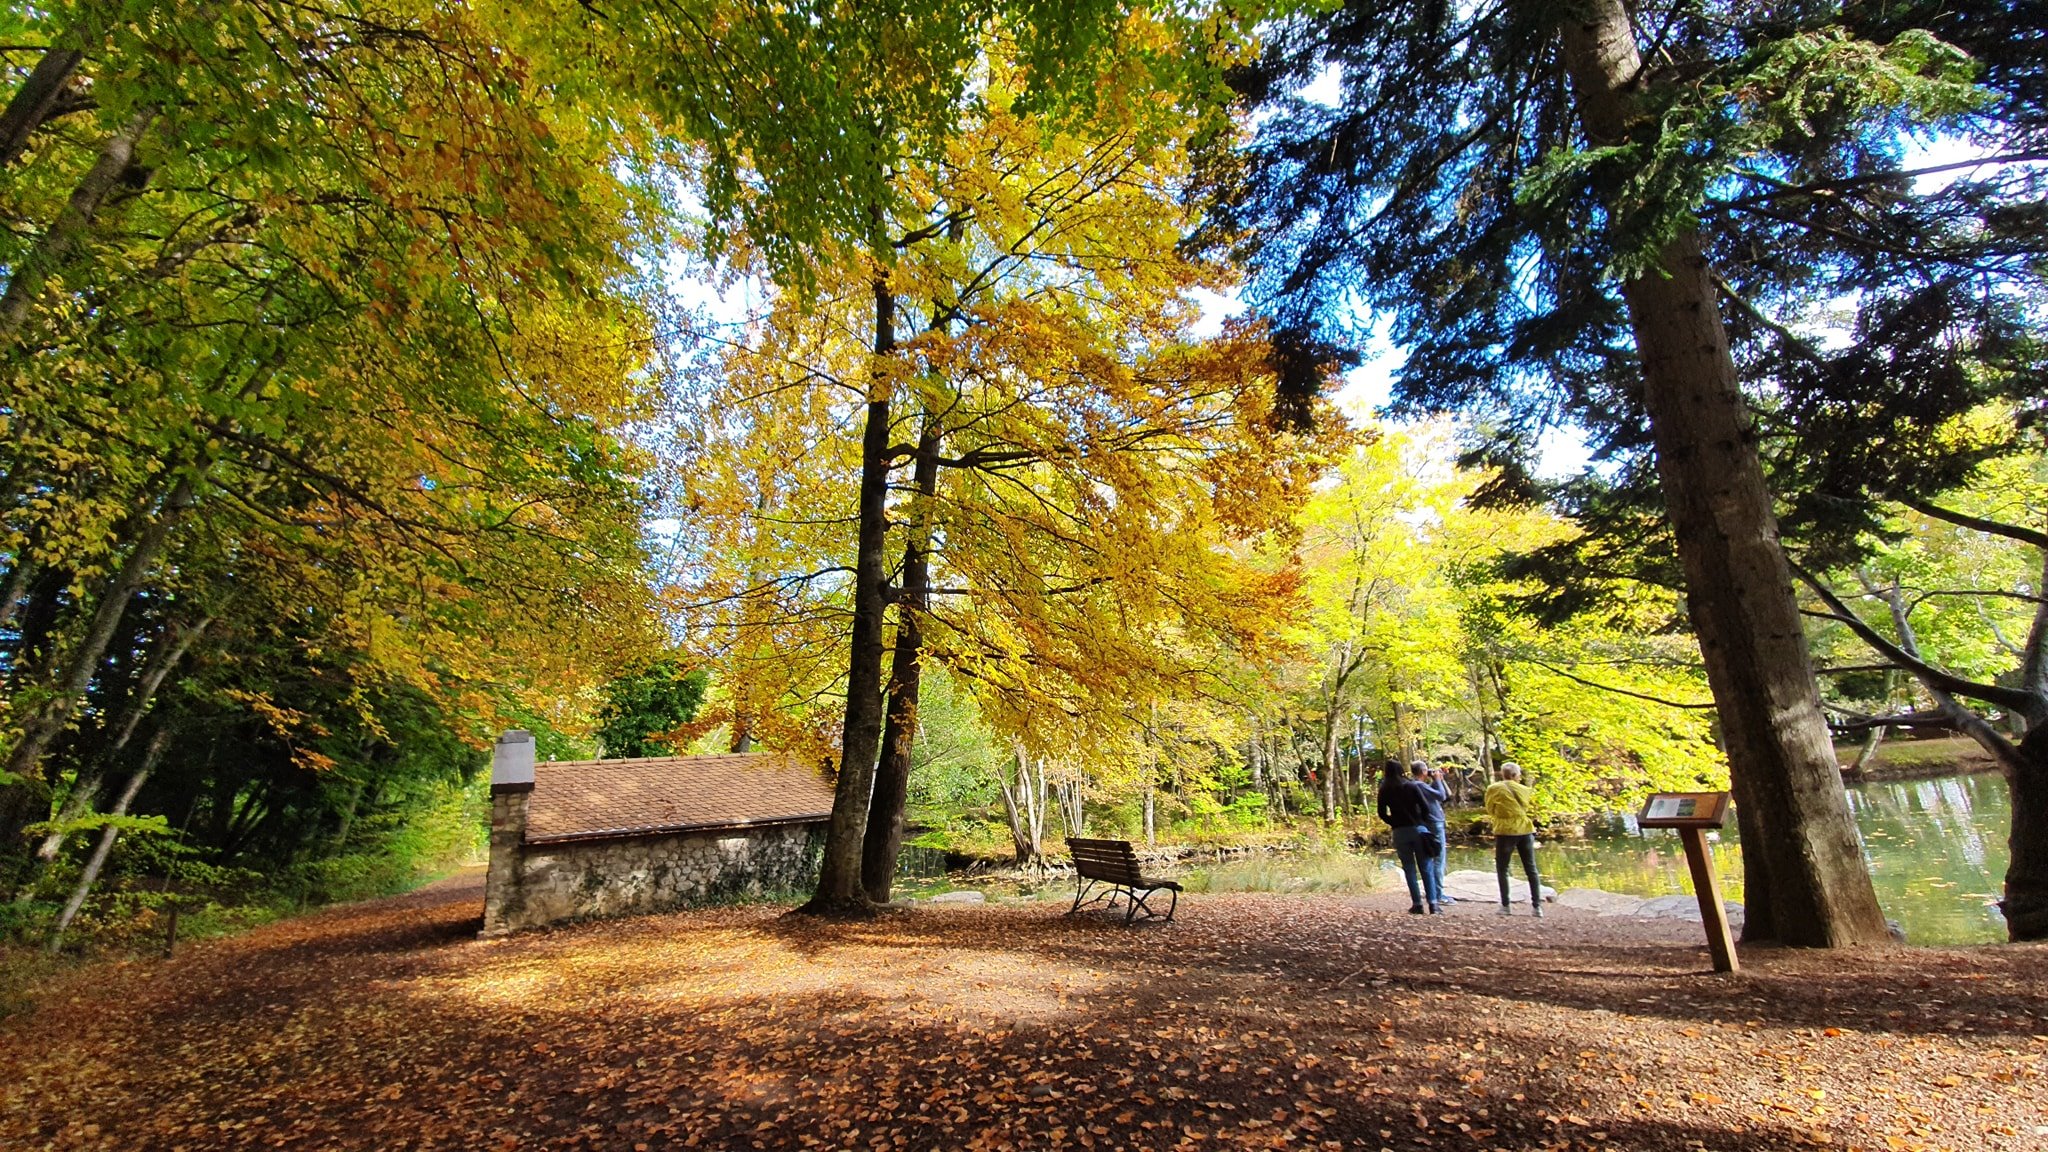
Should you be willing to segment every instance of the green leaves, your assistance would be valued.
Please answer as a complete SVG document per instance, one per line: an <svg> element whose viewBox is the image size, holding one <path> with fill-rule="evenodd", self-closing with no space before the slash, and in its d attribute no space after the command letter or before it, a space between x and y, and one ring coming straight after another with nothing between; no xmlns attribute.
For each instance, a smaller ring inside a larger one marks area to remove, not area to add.
<svg viewBox="0 0 2048 1152"><path fill-rule="evenodd" d="M780 283L809 289L835 247L886 256L883 221L903 207L895 177L941 156L973 106L984 53L1016 54L1029 78L1030 103L1043 115L1081 97L1121 17L1121 5L1100 0L1061 4L974 0L778 3L672 0L602 6L559 5L552 12L558 66L573 66L587 43L612 63L609 77L642 99L657 131L676 133L682 153L700 176L713 250L725 254L725 236L740 231Z"/></svg>
<svg viewBox="0 0 2048 1152"><path fill-rule="evenodd" d="M1979 106L1985 97L1974 85L1975 66L1966 55L1921 29L1908 29L1888 44L1878 45L1831 26L1796 32L1675 82L1646 84L1643 111L1625 144L1555 146L1516 183L1516 202L1533 212L1563 214L1587 186L1599 188L1610 219L1610 275L1622 280L1655 271L1663 245L1693 227L1712 187L1729 175L1759 170L1772 176L1770 154L1797 150L1815 136L1862 122L1892 118L1901 126L1931 126Z"/></svg>
<svg viewBox="0 0 2048 1152"><path fill-rule="evenodd" d="M670 735L694 719L704 698L708 677L703 670L688 670L673 660L657 660L641 671L615 678L602 688L603 702L597 711L597 733L606 758L656 756L681 751Z"/></svg>

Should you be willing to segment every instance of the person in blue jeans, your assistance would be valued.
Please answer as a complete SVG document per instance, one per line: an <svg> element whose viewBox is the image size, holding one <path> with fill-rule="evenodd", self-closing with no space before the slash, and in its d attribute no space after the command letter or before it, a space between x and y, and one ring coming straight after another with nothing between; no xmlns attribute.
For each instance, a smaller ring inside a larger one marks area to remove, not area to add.
<svg viewBox="0 0 2048 1152"><path fill-rule="evenodd" d="M1437 844L1437 869L1440 880L1448 871L1448 838L1446 817L1442 806L1450 797L1442 769L1431 769L1425 762L1418 760L1411 763L1411 773L1424 790L1429 802L1429 822L1434 830ZM1444 894L1439 902L1447 907L1457 902L1450 895Z"/></svg>
<svg viewBox="0 0 2048 1152"><path fill-rule="evenodd" d="M1401 863L1411 899L1411 914L1440 913L1443 902L1441 887L1442 874L1439 853L1422 851L1422 845L1432 830L1429 814L1434 793L1413 776L1404 776L1399 760L1389 760L1385 767L1377 803L1378 815L1392 829L1394 846ZM1441 809L1439 800L1435 805L1440 815Z"/></svg>

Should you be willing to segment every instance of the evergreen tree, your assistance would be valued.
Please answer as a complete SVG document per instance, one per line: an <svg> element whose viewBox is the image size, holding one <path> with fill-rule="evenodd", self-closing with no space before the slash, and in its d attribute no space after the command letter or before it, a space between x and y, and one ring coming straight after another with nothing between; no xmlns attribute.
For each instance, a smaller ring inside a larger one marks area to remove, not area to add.
<svg viewBox="0 0 2048 1152"><path fill-rule="evenodd" d="M2012 344L2013 293L1998 276L1961 280L1922 264L1923 282L1887 267L1882 253L1932 237L1945 258L2001 250L1984 228L2024 190L1957 190L1948 206L1914 200L1901 160L1903 127L1987 114L1966 56L1895 12L1839 5L1739 6L1493 3L1469 8L1388 0L1288 20L1241 88L1270 111L1252 148L1221 174L1236 209L1219 215L1219 229L1251 236L1263 303L1298 356L1353 340L1359 301L1385 309L1410 352L1398 385L1410 409L1478 412L1499 438L1482 453L1506 467L1502 490L1530 490L1516 464L1546 428L1569 422L1594 430L1635 490L1586 496L1587 509L1628 525L1647 494L1660 497L1680 561L1664 575L1682 579L1710 672L1743 816L1752 911L1747 935L1816 945L1879 940L1882 927L1839 789L1757 444L1759 433L1737 375L1763 383L1759 362L1811 361L1769 309L1828 300L1889 275L1864 297L1865 356L1889 364L1901 345L1927 354L1919 377L1864 373L1860 398L1829 385L1821 409L1834 414L1909 399L1921 439L2012 377L1979 377L1959 396L1936 383ZM1890 471L1952 477L1972 460L1912 455ZM1335 71L1339 99L1319 104L1301 91ZM1945 341L1953 315L1985 318L1963 342ZM1657 555L1638 527L1619 558ZM1853 198L1884 199L1886 216L1842 204ZM2038 74L2007 51L2016 86ZM1820 519L1795 503L1787 517L1800 527Z"/></svg>

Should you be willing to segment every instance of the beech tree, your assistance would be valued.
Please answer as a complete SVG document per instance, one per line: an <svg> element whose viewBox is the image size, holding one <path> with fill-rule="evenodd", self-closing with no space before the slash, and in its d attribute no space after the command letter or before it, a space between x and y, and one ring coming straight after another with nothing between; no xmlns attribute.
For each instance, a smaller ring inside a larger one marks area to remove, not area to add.
<svg viewBox="0 0 2048 1152"><path fill-rule="evenodd" d="M477 741L524 706L555 712L621 648L628 658L648 637L631 452L619 437L642 403L631 375L647 351L643 320L625 295L628 193L615 178L609 134L523 85L524 60L484 29L477 14L409 4L52 5L11 30L47 44L10 103L0 265L9 269L0 365L7 381L0 486L0 651L6 676L1 853L57 802L56 841L161 728L152 700L230 653L262 653L278 684L236 683L234 702L290 750L281 761L313 776L336 767L336 727L379 728L371 697L425 699L460 738ZM289 699L300 675L354 681L363 695L314 693L319 709ZM158 768L133 803L164 805L159 784L189 777Z"/></svg>
<svg viewBox="0 0 2048 1152"><path fill-rule="evenodd" d="M1209 644L1255 636L1270 581L1235 566L1214 544L1275 526L1313 470L1295 462L1290 437L1270 427L1271 386L1260 341L1245 331L1202 343L1186 335L1197 313L1183 292L1224 283L1221 270L1175 252L1192 221L1178 199L1191 123L1144 95L1144 74L1104 65L1092 114L1067 122L1024 110L1022 72L1004 55L989 57L987 84L946 153L901 173L888 269L856 260L805 297L788 296L727 365L733 381L711 403L734 461L805 461L804 472L892 481L855 515L820 501L815 480L765 481L760 465L706 458L688 503L754 527L707 529L706 540L730 541L713 589L683 595L690 604L733 604L725 628L790 618L770 601L795 583L824 589L816 607L839 613L854 652L885 635L865 633L859 557L901 525L902 560L872 603L898 609L873 809L861 814L868 895L885 895L899 840L921 661L942 660L1001 731L1027 738L1056 716L1113 716L1165 680L1182 685L1213 657ZM863 416L858 451L832 431L854 423L845 407L880 369L909 406ZM889 359L877 362L857 309L882 290L894 335ZM857 904L829 846L820 904ZM879 663L855 662L842 685L849 698L884 686ZM842 736L841 779L869 752ZM1140 49L1162 28L1129 28ZM802 658L764 663L771 677Z"/></svg>
<svg viewBox="0 0 2048 1152"><path fill-rule="evenodd" d="M1726 782L1726 765L1714 743L1699 648L1682 627L1673 594L1650 587L1549 628L1516 607L1537 588L1504 560L1582 534L1568 519L1540 506L1500 508L1480 499L1497 478L1490 471L1456 466L1454 429L1440 423L1412 430L1368 426L1365 437L1315 491L1301 512L1298 550L1306 610L1296 615L1295 636L1316 664L1294 663L1276 695L1296 706L1267 723L1311 748L1325 819L1346 818L1337 784L1371 786L1366 758L1454 757L1487 782L1500 759L1513 759L1532 769L1539 796L1549 812L1586 812L1627 802L1656 787L1687 789Z"/></svg>
<svg viewBox="0 0 2048 1152"><path fill-rule="evenodd" d="M1749 220L1786 209L1775 194L1796 187L1821 206L1832 189L1910 184L1898 165L1898 124L1960 115L1980 102L1963 55L1908 21L1861 39L1842 26L1865 18L1855 5L1754 13L1594 0L1571 8L1506 2L1462 10L1416 3L1360 3L1286 22L1242 88L1274 109L1233 178L1240 206L1223 225L1254 230L1265 302L1298 358L1343 341L1348 302L1362 297L1390 311L1409 353L1399 386L1411 407L1478 410L1500 436L1487 455L1505 461L1561 419L1594 428L1609 454L1648 456L1673 537L1690 616L1700 636L1734 776L1752 907L1745 936L1824 946L1881 941L1884 930L1839 785L1724 309L1740 315L1739 338L1762 330L1722 267L1747 244ZM1324 78L1337 80L1336 102L1320 105L1300 90ZM1829 222L1806 211L1797 227L1817 245ZM1723 194L1746 181L1764 189L1759 201Z"/></svg>

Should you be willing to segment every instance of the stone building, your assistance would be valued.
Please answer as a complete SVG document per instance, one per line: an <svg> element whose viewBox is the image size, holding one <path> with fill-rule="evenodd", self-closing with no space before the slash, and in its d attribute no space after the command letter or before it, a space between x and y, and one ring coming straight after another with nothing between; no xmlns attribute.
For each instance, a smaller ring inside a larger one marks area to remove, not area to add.
<svg viewBox="0 0 2048 1152"><path fill-rule="evenodd" d="M771 753L536 763L532 736L516 729L499 737L493 759L490 851L483 933L488 936L566 920L648 912L696 904L802 890L815 882L834 789L820 772Z"/></svg>

